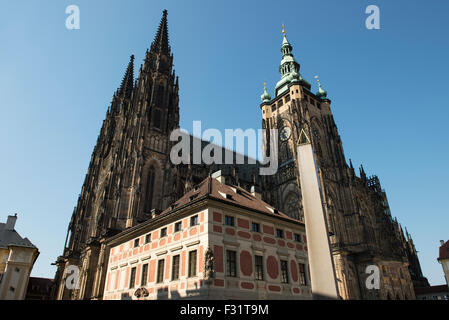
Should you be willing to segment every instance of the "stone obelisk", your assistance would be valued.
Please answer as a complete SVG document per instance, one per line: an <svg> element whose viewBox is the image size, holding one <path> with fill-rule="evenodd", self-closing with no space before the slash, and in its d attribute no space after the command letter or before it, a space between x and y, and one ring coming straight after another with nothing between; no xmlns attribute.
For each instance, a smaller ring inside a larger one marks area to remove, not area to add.
<svg viewBox="0 0 449 320"><path fill-rule="evenodd" d="M303 203L307 241L309 266L313 299L338 299L337 286L333 262L331 254L327 227L321 199L319 183L315 161L311 143L304 130L301 130L299 141L297 146L298 164Z"/></svg>

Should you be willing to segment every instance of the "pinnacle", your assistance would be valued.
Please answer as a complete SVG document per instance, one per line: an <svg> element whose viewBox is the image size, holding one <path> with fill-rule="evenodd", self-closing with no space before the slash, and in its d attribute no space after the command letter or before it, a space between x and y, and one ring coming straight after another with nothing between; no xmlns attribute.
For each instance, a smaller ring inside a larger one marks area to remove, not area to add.
<svg viewBox="0 0 449 320"><path fill-rule="evenodd" d="M169 41L168 36L167 15L167 10L163 10L163 14L157 33L153 42L151 46L151 50L160 51L160 52L168 55L170 52Z"/></svg>
<svg viewBox="0 0 449 320"><path fill-rule="evenodd" d="M129 98L133 89L134 73L134 55L131 55L129 64L128 65L126 72L124 76L119 90L118 93L120 96L124 96L125 98Z"/></svg>

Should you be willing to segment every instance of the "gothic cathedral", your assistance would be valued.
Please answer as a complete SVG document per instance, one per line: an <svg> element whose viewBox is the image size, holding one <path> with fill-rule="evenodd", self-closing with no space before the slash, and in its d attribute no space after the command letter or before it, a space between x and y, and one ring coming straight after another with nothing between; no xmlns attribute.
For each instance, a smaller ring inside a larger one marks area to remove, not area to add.
<svg viewBox="0 0 449 320"><path fill-rule="evenodd" d="M167 20L167 11L164 11L156 36L134 81L134 55L130 60L120 87L114 94L95 146L80 195L69 224L63 253L57 260L55 299L102 299L107 265L107 254L104 243L107 238L153 217L169 206L215 170L220 169L229 182L247 189L256 188L260 190L264 201L274 206L291 217L303 220L301 189L295 154L300 131L304 130L312 141L328 228L340 297L344 299L415 299L413 287L429 285L422 274L414 245L410 236L390 214L387 198L376 176L367 177L362 166L358 177L352 165L346 163L341 140L333 117L327 92L320 85L317 93L312 93L310 83L301 76L300 65L293 56L293 47L288 41L284 30L281 49L280 80L276 85L274 99L265 90L261 97L262 129L279 129L278 156L279 169L274 176L258 176L255 164L220 165L190 164L173 165L170 161L170 151L173 144L169 139L170 133L179 126L179 84L173 68L173 57L169 43ZM381 278L380 290L368 290L365 284L369 264L379 266ZM78 266L80 279L78 287L69 289L65 284L72 266Z"/></svg>

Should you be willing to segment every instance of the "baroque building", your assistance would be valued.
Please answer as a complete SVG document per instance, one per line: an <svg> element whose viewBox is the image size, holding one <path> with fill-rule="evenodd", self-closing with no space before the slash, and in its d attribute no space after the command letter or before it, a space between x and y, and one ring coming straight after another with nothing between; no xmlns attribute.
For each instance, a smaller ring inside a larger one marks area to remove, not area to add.
<svg viewBox="0 0 449 320"><path fill-rule="evenodd" d="M262 200L293 218L303 223L301 191L295 153L300 131L304 130L311 138L318 171L340 296L345 299L414 299L413 283L426 281L422 274L414 245L409 236L405 237L399 223L391 216L386 195L376 176L367 177L362 166L358 177L351 163L347 164L338 130L334 121L327 92L320 85L317 93L312 93L310 84L300 75L300 65L293 56L293 49L283 30L282 57L279 69L282 79L276 84L274 99L269 95L266 88L261 98L262 128L279 130L278 172L271 176L258 176L259 163L251 164L245 156L245 164L225 165L187 164L173 165L170 160L170 151L175 142L169 141L170 133L179 126L179 82L173 68L173 57L169 43L166 11L164 11L157 33L134 81L134 56L131 57L120 87L115 93L98 137L80 195L70 221L63 253L56 261L57 269L55 277L57 299L103 299L108 260L107 240L123 231L155 218L212 173L220 169L225 182L250 191L260 191ZM368 265L378 265L381 277L379 290L370 290L365 286ZM70 291L66 285L70 265L79 267L79 285ZM268 152L275 152L276 148L269 145ZM268 129L266 141L270 141Z"/></svg>
<svg viewBox="0 0 449 320"><path fill-rule="evenodd" d="M282 213L260 199L260 195L255 192L251 193L240 187L227 184L220 171L216 171L212 176L205 179L159 215L109 238L106 243L109 259L106 263L107 272L103 300L135 299L139 300L154 299L287 299L311 299L311 293L307 254L307 240L303 223Z"/></svg>

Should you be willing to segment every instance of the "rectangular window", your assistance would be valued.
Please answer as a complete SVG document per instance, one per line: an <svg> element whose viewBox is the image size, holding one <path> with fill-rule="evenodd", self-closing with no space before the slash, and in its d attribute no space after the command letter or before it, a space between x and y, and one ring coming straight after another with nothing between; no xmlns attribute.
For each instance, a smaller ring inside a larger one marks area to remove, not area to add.
<svg viewBox="0 0 449 320"><path fill-rule="evenodd" d="M173 231L177 232L181 231L182 227L182 222L179 222L175 223L175 230Z"/></svg>
<svg viewBox="0 0 449 320"><path fill-rule="evenodd" d="M138 247L140 242L139 239L135 239L134 242L134 248Z"/></svg>
<svg viewBox="0 0 449 320"><path fill-rule="evenodd" d="M301 237L301 235L299 234L294 234L294 238L296 242L302 242Z"/></svg>
<svg viewBox="0 0 449 320"><path fill-rule="evenodd" d="M161 230L161 235L160 236L161 238L167 236L167 228L166 227L162 229Z"/></svg>
<svg viewBox="0 0 449 320"><path fill-rule="evenodd" d="M225 225L232 226L234 226L234 217L230 216L225 216Z"/></svg>
<svg viewBox="0 0 449 320"><path fill-rule="evenodd" d="M172 280L178 280L179 278L179 269L180 263L179 265L180 259L180 255L177 255L173 257L172 268Z"/></svg>
<svg viewBox="0 0 449 320"><path fill-rule="evenodd" d="M142 268L141 285L141 286L145 286L147 284L148 272L148 264L144 264Z"/></svg>
<svg viewBox="0 0 449 320"><path fill-rule="evenodd" d="M252 225L252 231L255 232L260 232L260 224L256 223L253 222Z"/></svg>
<svg viewBox="0 0 449 320"><path fill-rule="evenodd" d="M286 95L285 100L286 103L290 101L290 95Z"/></svg>
<svg viewBox="0 0 449 320"><path fill-rule="evenodd" d="M276 229L276 236L279 238L284 238L284 234L283 230L280 229Z"/></svg>
<svg viewBox="0 0 449 320"><path fill-rule="evenodd" d="M273 113L276 109L276 104L273 104L272 107L272 111Z"/></svg>
<svg viewBox="0 0 449 320"><path fill-rule="evenodd" d="M289 283L288 274L288 265L287 261L281 260L281 282L284 283Z"/></svg>
<svg viewBox="0 0 449 320"><path fill-rule="evenodd" d="M278 108L282 106L283 105L283 101L281 98L278 103Z"/></svg>
<svg viewBox="0 0 449 320"><path fill-rule="evenodd" d="M263 262L263 256L257 256L256 254L255 259L255 276L256 280L262 280L264 279Z"/></svg>
<svg viewBox="0 0 449 320"><path fill-rule="evenodd" d="M190 218L190 225L191 227L197 225L198 225L198 215L196 215Z"/></svg>
<svg viewBox="0 0 449 320"><path fill-rule="evenodd" d="M162 259L158 261L157 278L157 283L159 283L163 282L164 276L164 259Z"/></svg>
<svg viewBox="0 0 449 320"><path fill-rule="evenodd" d="M300 285L307 285L305 270L305 265L301 263L299 265L299 279Z"/></svg>
<svg viewBox="0 0 449 320"><path fill-rule="evenodd" d="M136 276L136 267L133 267L131 270L130 280L129 284L129 288L134 288L135 284Z"/></svg>
<svg viewBox="0 0 449 320"><path fill-rule="evenodd" d="M237 269L236 256L236 252L234 251L227 250L226 253L226 275L232 277L236 277L237 275Z"/></svg>
<svg viewBox="0 0 449 320"><path fill-rule="evenodd" d="M188 275L189 277L193 277L196 276L196 272L197 266L196 268L197 262L197 252L196 250L194 251L190 251L189 254L189 262Z"/></svg>
<svg viewBox="0 0 449 320"><path fill-rule="evenodd" d="M151 242L151 234L147 234L145 237L145 242L146 244Z"/></svg>

